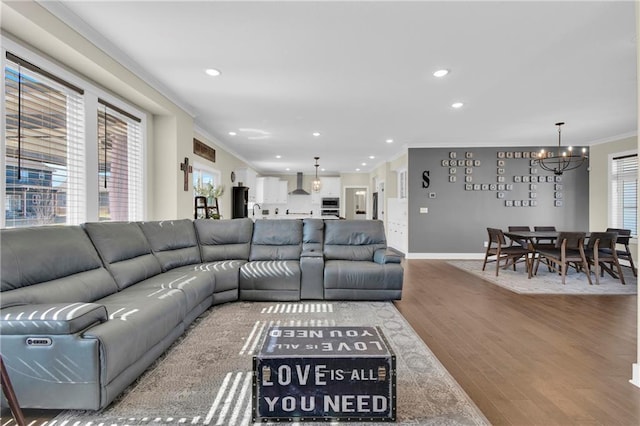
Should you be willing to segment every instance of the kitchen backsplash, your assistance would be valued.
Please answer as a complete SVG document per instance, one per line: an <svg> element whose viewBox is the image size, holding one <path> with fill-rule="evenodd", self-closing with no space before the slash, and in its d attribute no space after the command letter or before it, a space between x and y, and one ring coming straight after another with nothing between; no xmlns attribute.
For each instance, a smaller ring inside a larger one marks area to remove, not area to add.
<svg viewBox="0 0 640 426"><path fill-rule="evenodd" d="M320 217L320 203L312 203L312 197L307 195L289 195L287 204L260 204L261 209L255 208L256 216L260 215L259 210L268 211L268 215L264 215L262 216L275 217L286 217L289 210L289 216L299 215L310 216L311 212L315 216ZM249 212L251 218L251 209L250 207Z"/></svg>

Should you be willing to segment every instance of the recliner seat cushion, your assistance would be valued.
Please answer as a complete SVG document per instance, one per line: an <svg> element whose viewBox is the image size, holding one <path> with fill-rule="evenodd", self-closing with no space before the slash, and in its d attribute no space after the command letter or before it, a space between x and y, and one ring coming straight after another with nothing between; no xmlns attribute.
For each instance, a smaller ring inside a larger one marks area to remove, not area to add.
<svg viewBox="0 0 640 426"><path fill-rule="evenodd" d="M133 286L105 298L100 301L107 310L109 320L88 329L83 333L83 337L100 339L101 345L104 373L104 384L108 384L124 370L139 359L151 348L167 336L177 327L183 327L182 323L187 311L187 303L185 294L179 289Z"/></svg>

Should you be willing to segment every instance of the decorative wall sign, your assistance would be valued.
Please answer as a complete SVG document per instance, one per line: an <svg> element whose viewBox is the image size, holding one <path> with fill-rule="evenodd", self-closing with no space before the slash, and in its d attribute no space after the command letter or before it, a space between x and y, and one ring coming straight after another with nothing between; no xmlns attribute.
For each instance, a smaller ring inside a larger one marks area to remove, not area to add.
<svg viewBox="0 0 640 426"><path fill-rule="evenodd" d="M198 140L194 138L193 141L193 153L208 160L215 163L216 159L216 154L215 149Z"/></svg>
<svg viewBox="0 0 640 426"><path fill-rule="evenodd" d="M454 159L456 158L456 152L449 152L449 158Z"/></svg>
<svg viewBox="0 0 640 426"><path fill-rule="evenodd" d="M469 159L472 158L473 158L473 152L466 152L465 155L465 157Z"/></svg>

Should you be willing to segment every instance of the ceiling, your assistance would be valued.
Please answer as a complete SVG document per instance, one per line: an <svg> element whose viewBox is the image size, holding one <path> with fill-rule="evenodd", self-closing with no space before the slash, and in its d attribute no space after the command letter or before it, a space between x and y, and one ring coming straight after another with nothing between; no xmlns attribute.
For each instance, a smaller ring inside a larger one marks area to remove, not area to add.
<svg viewBox="0 0 640 426"><path fill-rule="evenodd" d="M586 145L637 134L637 96L635 18L634 1L507 2L413 1L408 2L212 1L67 1L42 4L192 114L198 127L262 173L313 173L315 155L325 173L368 171L403 152L407 147L546 146L557 144L556 122L564 120L563 145ZM431 74L441 68L451 70L448 76L438 79ZM207 67L222 71L218 78L204 74ZM462 109L451 108L452 102L464 102Z"/></svg>

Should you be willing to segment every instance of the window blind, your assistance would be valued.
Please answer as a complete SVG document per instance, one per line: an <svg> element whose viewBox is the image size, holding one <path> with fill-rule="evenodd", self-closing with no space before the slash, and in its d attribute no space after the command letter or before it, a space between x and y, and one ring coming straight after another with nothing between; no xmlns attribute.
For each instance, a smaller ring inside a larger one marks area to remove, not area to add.
<svg viewBox="0 0 640 426"><path fill-rule="evenodd" d="M37 72L37 67L26 67L14 56L7 55L5 66L5 148L6 162L5 177L6 181L5 198L5 227L42 225L58 223L77 224L85 221L86 204L85 169L83 137L84 133L84 101L81 93L47 73Z"/></svg>
<svg viewBox="0 0 640 426"><path fill-rule="evenodd" d="M611 167L612 174L611 179L611 225L615 228L630 229L632 234L637 236L637 196L638 164L637 154L631 154L612 158Z"/></svg>
<svg viewBox="0 0 640 426"><path fill-rule="evenodd" d="M99 220L128 221L142 220L142 198L143 179L142 156L142 132L140 120L134 116L111 105L103 100L99 100L98 121L98 145L99 211Z"/></svg>

